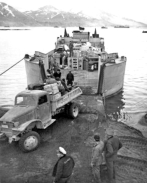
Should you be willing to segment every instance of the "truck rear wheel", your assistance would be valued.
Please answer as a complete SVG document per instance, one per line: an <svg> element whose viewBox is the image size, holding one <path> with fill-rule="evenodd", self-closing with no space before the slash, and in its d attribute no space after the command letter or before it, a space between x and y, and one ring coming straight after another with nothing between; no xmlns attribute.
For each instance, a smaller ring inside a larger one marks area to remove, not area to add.
<svg viewBox="0 0 147 183"><path fill-rule="evenodd" d="M69 110L68 113L69 117L73 118L73 119L77 117L79 113L79 109L77 105L74 103L73 103L69 106Z"/></svg>
<svg viewBox="0 0 147 183"><path fill-rule="evenodd" d="M34 150L37 149L40 143L40 136L37 132L33 131L31 131L26 133L20 138L19 143L19 145L20 149L24 152L29 152Z"/></svg>

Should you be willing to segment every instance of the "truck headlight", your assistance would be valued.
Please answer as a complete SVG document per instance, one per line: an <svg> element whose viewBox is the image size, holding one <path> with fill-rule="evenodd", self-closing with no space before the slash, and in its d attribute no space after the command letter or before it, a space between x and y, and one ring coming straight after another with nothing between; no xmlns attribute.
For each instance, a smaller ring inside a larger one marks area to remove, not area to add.
<svg viewBox="0 0 147 183"><path fill-rule="evenodd" d="M14 122L14 127L18 127L19 126L19 122Z"/></svg>

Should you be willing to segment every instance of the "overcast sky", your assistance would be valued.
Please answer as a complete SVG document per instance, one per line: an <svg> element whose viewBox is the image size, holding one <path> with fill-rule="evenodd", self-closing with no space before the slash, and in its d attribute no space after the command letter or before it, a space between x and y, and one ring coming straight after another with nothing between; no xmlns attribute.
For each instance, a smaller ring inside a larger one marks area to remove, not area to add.
<svg viewBox="0 0 147 183"><path fill-rule="evenodd" d="M141 21L142 20L146 22L147 24L147 0L3 0L0 2L4 2L12 6L20 11L30 10L34 10L46 5L51 5L61 10L69 10L71 9L79 11L79 10L83 10L91 15L99 9L108 12L124 17L132 18L132 19Z"/></svg>

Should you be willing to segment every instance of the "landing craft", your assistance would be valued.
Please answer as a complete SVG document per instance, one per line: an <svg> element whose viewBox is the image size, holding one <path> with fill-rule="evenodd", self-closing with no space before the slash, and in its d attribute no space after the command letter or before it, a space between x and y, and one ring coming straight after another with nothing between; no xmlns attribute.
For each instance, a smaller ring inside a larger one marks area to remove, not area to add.
<svg viewBox="0 0 147 183"><path fill-rule="evenodd" d="M42 53L37 51L36 50L32 61L32 57L28 57L25 61L27 77L27 81L28 85L34 83L38 83L43 82L42 74L39 63L39 60L42 60L45 70L46 75L48 69L54 72L54 67L60 68L62 74L62 78L65 78L70 69L74 75L75 79L74 80L74 84L80 87L84 94L95 94L102 95L108 97L114 95L122 90L124 82L124 78L127 58L124 56L119 56L118 53L109 53L105 51L105 45L104 38L100 37L95 28L94 34L90 35L90 32L82 31L78 30L72 31L73 35L71 36L64 30L64 37L60 37L57 41L55 49L52 50L47 53ZM74 47L70 50L70 42L72 42ZM71 56L70 51L73 51Z"/></svg>

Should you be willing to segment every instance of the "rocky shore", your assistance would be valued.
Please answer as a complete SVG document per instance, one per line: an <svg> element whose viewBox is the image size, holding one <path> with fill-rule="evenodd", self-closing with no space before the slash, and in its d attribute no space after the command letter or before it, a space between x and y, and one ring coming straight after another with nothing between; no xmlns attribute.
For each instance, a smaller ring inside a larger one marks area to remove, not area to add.
<svg viewBox="0 0 147 183"><path fill-rule="evenodd" d="M52 126L45 130L40 130L39 133L41 134L42 140L40 147L35 151L28 153L22 153L19 148L17 142L10 145L5 139L0 139L0 169L1 183L52 183L52 176L51 178L52 170L54 165L57 160L56 151L60 145L65 148L69 154L71 154L76 162L74 172L71 179L70 183L93 183L93 178L90 165L91 157L91 152L93 141L93 136L94 132L100 132L102 138L104 138L104 129L108 128L110 129L114 129L115 133L120 139L123 144L123 148L119 152L117 164L116 183L146 183L147 177L147 140L140 131L121 122L115 121L110 120L109 117L106 117L102 102L97 96L87 96L81 95L76 101L80 108L80 112L79 117L73 120L66 118L66 116L62 115L57 116L57 120ZM107 180L107 172L106 167L107 166L103 165L101 171L102 179L102 183L106 183L110 181Z"/></svg>

